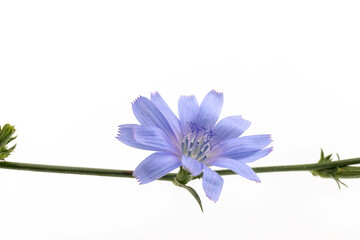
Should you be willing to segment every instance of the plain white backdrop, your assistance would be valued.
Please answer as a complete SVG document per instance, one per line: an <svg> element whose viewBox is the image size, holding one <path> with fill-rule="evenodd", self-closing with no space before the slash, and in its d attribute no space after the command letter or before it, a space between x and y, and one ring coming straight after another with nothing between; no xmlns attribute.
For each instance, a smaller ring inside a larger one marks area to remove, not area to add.
<svg viewBox="0 0 360 240"><path fill-rule="evenodd" d="M122 169L134 169L150 152L131 148L115 140L118 124L137 123L131 109L131 102L140 95L150 97L150 92L158 91L177 114L177 101L180 95L195 94L199 101L212 89L224 92L225 102L221 116L240 115L252 122L252 126L244 135L272 133L274 150L269 156L251 164L257 166L311 163L318 161L321 147L327 153L338 152L343 159L360 156L359 140L360 130L359 98L360 62L360 5L357 1L108 1L0 1L0 124L10 123L17 128L17 149L7 161ZM196 202L189 193L168 182L155 182L140 186L132 179L25 172L0 169L0 240L35 239L39 240L90 239L118 240L243 239L358 239L358 224L360 193L360 180L345 180L349 187L339 190L334 180L316 178L307 172L258 174L263 183L257 184L237 176L225 176L223 191L217 204L208 200L203 192L200 181L190 182L202 197L205 213L201 212Z"/></svg>

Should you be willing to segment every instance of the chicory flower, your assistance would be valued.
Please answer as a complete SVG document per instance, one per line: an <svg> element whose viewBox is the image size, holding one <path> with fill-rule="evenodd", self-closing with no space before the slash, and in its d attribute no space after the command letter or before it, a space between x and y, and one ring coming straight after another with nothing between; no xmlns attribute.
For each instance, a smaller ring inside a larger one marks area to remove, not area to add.
<svg viewBox="0 0 360 240"><path fill-rule="evenodd" d="M223 184L223 178L209 166L214 166L230 169L241 176L253 181L261 182L255 173L246 163L252 162L267 155L272 151L272 147L266 148L272 141L269 134L238 137L250 127L250 122L238 115L226 117L217 123L223 104L223 94L213 90L208 93L199 106L195 96L181 96L178 103L179 119L170 109L159 93L153 93L150 100L144 97L137 98L132 104L134 114L140 124L127 124L119 126L119 133L116 138L123 143L136 148L155 151L137 166L133 175L142 184L148 183L158 179L170 172L180 167L186 170L194 177L202 174L202 185L207 197L216 202L221 192Z"/></svg>

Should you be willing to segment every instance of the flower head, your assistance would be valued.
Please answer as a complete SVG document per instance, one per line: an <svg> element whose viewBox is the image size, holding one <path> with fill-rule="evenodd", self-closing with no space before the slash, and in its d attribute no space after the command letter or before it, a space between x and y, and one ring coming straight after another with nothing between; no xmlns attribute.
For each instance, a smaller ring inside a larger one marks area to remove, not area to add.
<svg viewBox="0 0 360 240"><path fill-rule="evenodd" d="M202 174L202 185L207 196L213 201L217 201L221 192L223 184L223 178L208 166L215 166L230 169L241 176L260 183L260 180L253 170L246 164L268 155L272 151L272 147L266 148L272 141L269 134L238 137L250 127L250 122L238 115L227 117L217 122L223 105L223 94L213 90L208 93L199 106L195 96L181 96L178 103L179 118L175 115L158 93L153 93L150 100L144 97L137 98L132 105L134 114L141 125L131 124L120 125L117 139L130 146L142 149L156 151L138 165L133 174L142 185L158 179L179 167L185 169L194 177Z"/></svg>

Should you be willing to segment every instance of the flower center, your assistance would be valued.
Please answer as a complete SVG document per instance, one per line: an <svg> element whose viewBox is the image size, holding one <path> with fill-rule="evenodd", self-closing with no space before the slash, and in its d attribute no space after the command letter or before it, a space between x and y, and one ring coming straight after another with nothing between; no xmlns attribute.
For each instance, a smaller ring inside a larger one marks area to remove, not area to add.
<svg viewBox="0 0 360 240"><path fill-rule="evenodd" d="M181 141L182 150L183 154L199 161L200 162L204 161L208 156L208 154L211 150L213 147L211 140L212 137L216 135L211 129L208 129L204 127L198 127L196 123L191 122L187 124L191 125L190 126L190 130L183 138L182 143Z"/></svg>

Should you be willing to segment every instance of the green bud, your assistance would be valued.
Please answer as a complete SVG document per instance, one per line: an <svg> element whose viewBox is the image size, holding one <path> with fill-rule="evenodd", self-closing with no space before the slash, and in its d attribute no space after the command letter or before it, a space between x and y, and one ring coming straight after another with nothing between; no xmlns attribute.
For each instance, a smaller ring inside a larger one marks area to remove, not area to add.
<svg viewBox="0 0 360 240"><path fill-rule="evenodd" d="M315 176L319 176L323 178L331 178L335 180L338 185L339 189L341 184L347 187L347 185L341 181L340 182L340 178L348 178L346 179L355 178L360 178L360 167L354 166L346 166L344 167L337 167L328 169L324 169L312 171L310 172ZM332 156L331 154L325 157L324 154L323 150L321 148L321 151L319 163L331 162L333 161ZM338 154L336 154L338 159L339 160L341 159L340 158Z"/></svg>
<svg viewBox="0 0 360 240"><path fill-rule="evenodd" d="M9 143L15 139L16 137L17 136L13 137L12 136L15 132L15 128L12 126L8 124L5 124L1 129L1 125L0 127L0 160L3 160L10 155L13 150L15 149L16 145L16 144L13 146L9 148L7 148L8 143Z"/></svg>
<svg viewBox="0 0 360 240"><path fill-rule="evenodd" d="M360 178L360 167L348 166L344 167L342 167L337 169L337 172L332 175L337 178Z"/></svg>
<svg viewBox="0 0 360 240"><path fill-rule="evenodd" d="M192 178L191 173L182 167L180 167L180 169L175 178L177 181L178 182L184 185L188 183L188 182L192 180Z"/></svg>

